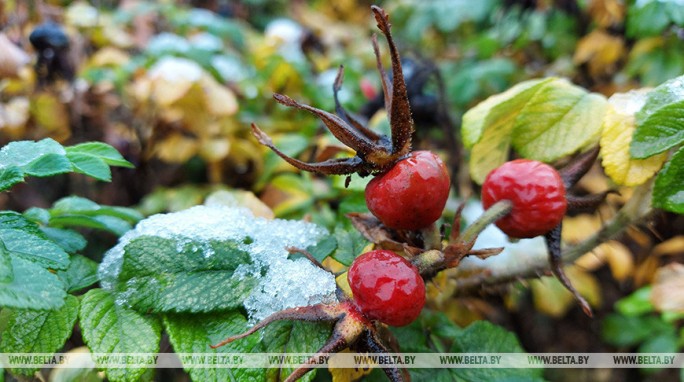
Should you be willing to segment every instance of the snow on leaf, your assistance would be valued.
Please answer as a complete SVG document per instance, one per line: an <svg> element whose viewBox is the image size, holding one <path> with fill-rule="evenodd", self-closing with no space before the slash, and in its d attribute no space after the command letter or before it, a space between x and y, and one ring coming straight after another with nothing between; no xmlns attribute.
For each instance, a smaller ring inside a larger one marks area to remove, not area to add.
<svg viewBox="0 0 684 382"><path fill-rule="evenodd" d="M635 121L635 114L642 108L646 101L646 91L632 91L628 93L617 93L609 98L607 111L604 117L602 135L600 140L602 163L607 175L618 185L635 186L643 183L652 177L660 168L667 158L666 154L656 155L646 159L631 159L629 149L633 134L636 128Z"/></svg>
<svg viewBox="0 0 684 382"><path fill-rule="evenodd" d="M230 308L227 302L210 289L211 284L206 284L206 290L190 296L169 294L163 290L155 290L146 284L160 282L164 285L178 287L179 277L187 282L189 278L201 278L201 272L219 271L224 268L223 276L232 280L258 280L258 285L234 292L243 301L251 320L259 320L281 309L335 300L335 283L333 275L321 270L304 259L290 260L286 247L306 248L316 243L326 234L326 230L313 224L301 221L271 220L255 217L248 209L216 205L211 206L197 206L180 212L154 215L140 222L135 228L124 235L116 246L106 253L98 271L104 289L124 291L118 296L118 301L123 304L142 301L137 293L147 293L154 300L163 305L154 305L156 309L164 307L174 311L190 311L192 306L202 306L195 311L207 311ZM157 271L163 270L166 277L174 277L173 280L144 273L142 268L152 263L152 257L145 253L150 237L156 237L154 242L164 245L162 259L155 266ZM186 286L203 287L196 279ZM232 271L226 270L228 265L235 266L235 262L241 263ZM137 279L128 287L118 284ZM143 257L136 263L134 252ZM181 300L189 298L195 299L194 304ZM222 258L229 255L238 257L233 260ZM174 255L179 264L172 264ZM223 293L232 294L225 287ZM132 243L140 237L140 243Z"/></svg>

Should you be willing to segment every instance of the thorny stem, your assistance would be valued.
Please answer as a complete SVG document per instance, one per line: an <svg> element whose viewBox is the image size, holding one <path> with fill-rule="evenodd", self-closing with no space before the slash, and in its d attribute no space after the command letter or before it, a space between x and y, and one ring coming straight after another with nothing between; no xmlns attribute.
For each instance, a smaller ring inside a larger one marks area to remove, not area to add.
<svg viewBox="0 0 684 382"><path fill-rule="evenodd" d="M514 280L526 278L535 278L549 273L549 266L548 259L545 253L539 255L516 259L515 263L492 261L479 266L463 262L458 269L470 275L463 278L456 278L457 289L455 294L466 295L483 287L503 284ZM650 182L635 188L632 196L623 207L619 210L614 218L607 223L596 233L582 242L563 251L562 256L563 262L568 263L589 252L602 243L613 238L629 226L637 223L652 212L650 204L653 179Z"/></svg>

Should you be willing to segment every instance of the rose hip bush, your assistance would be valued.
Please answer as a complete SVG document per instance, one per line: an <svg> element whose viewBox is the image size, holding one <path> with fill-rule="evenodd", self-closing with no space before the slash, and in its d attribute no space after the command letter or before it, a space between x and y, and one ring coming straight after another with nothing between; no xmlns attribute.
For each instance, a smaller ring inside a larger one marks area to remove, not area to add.
<svg viewBox="0 0 684 382"><path fill-rule="evenodd" d="M557 77L529 79L470 107L462 116L460 132L450 127L444 90L431 93L426 78L442 81L437 66L403 59L393 36L388 12L374 5L370 11L386 44L371 37L380 91L359 74L352 56L346 68L352 83L344 86L345 66L326 71L333 85L324 90L314 81L304 83L292 97L275 92L274 101L249 96L266 88L284 92L293 88L286 78L306 78L299 61L289 62L292 42L316 65L316 42L279 37L283 52L269 42L249 53L260 63L264 51L277 58L247 76L241 62L211 47L218 42L201 33L226 33L236 26L208 13L189 11L185 25L172 8L163 8L170 22L190 28L191 38L204 38L200 47L182 49L184 38L165 35L173 44L156 41L128 74L91 66L82 75L90 78L131 76L135 116L153 124L152 131L138 132L141 153L114 139L124 155L105 142L62 144L53 139L13 140L0 149L0 191L10 197L36 186L34 178L68 179L79 185L112 180L111 166L128 168L125 182L151 177L154 168L130 169L157 155L168 162L204 160L208 180L232 179L248 170L258 174L251 185L260 196L241 190L199 191L158 190L144 199L138 209L111 206L78 196L63 197L48 205L0 213L0 353L53 353L85 346L90 353L304 353L320 355L348 351L363 353L432 352L524 352L515 334L486 321L460 317L447 307L492 290L512 300L520 280L552 275L546 289L574 299L587 316L604 311L569 264L657 215L676 219L683 213L684 141L680 116L684 101L684 76L671 79L654 88L599 94ZM605 341L616 346L643 346L643 351L663 350L647 340L650 335L671 344L676 329L667 315L680 310L667 288L683 274L674 264L659 270L652 285L620 300L617 311L603 322ZM66 97L78 88L65 53L69 44L41 47L36 65L41 104L58 111L53 136L69 136L61 122L68 108L55 100L90 100L90 107L111 107L93 88L78 97ZM383 373L391 380L493 380L504 378L541 381L542 369L471 369L407 370L393 366L372 371L369 380ZM192 381L324 379L324 372L306 365L280 369L195 368L183 363ZM130 381L154 379L154 369L96 364L78 371L78 377ZM575 216L607 208L611 210L599 227L574 242L564 229ZM197 76L170 86L159 63L171 58L153 56L162 51L200 61L175 62ZM367 119L345 109L350 93L359 93L350 104L378 99L386 115ZM426 120L446 126L443 146L431 143L424 131ZM477 201L464 199L463 182L481 195L483 211L475 217L465 212ZM633 322L658 322L626 339L619 330ZM14 135L49 122L37 115L12 128ZM225 70L243 79L225 86L210 76ZM42 372L36 368L12 368L8 373L27 379ZM329 368L339 378L358 378L370 372ZM283 136L268 116L280 116L284 128L306 130ZM70 17L84 33L90 26L74 6ZM205 204L167 214L151 214L203 200ZM495 226L512 240L487 240ZM276 214L303 217L291 220L277 219L265 202L275 207ZM318 118L320 127L300 116L304 111ZM7 104L8 115L15 116L17 103ZM57 59L50 61L46 49L57 49ZM603 180L602 187L586 186L598 177ZM524 240L543 236L542 246ZM384 57L391 63L390 74L384 70ZM515 252L525 242L533 250ZM467 312L482 319L484 310ZM320 109L295 98L321 104ZM160 114L147 115L146 105Z"/></svg>

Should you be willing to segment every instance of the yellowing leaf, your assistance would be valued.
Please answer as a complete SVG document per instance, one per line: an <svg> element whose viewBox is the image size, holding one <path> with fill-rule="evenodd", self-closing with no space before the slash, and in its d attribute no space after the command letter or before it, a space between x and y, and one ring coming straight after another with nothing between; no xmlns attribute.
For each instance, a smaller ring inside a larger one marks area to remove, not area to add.
<svg viewBox="0 0 684 382"><path fill-rule="evenodd" d="M684 265L677 263L673 263L658 269L655 275L651 296L651 301L658 311L680 312L684 312L684 293L681 292L684 290Z"/></svg>
<svg viewBox="0 0 684 382"><path fill-rule="evenodd" d="M642 90L625 93L618 93L610 97L608 101L608 109L603 120L603 129L600 141L602 161L606 174L618 185L633 186L642 184L652 177L660 168L667 158L667 153L660 154L644 159L632 159L629 152L630 144L635 128L635 113L641 109L645 103L647 91Z"/></svg>
<svg viewBox="0 0 684 382"><path fill-rule="evenodd" d="M252 193L251 191L237 190L220 190L215 192L214 192L207 197L204 204L208 206L214 206L218 205L232 207L247 207L255 216L269 219L273 219L275 216L272 210Z"/></svg>
<svg viewBox="0 0 684 382"><path fill-rule="evenodd" d="M96 52L90 59L90 64L94 66L100 67L105 66L116 66L114 67L122 66L129 62L130 58L129 54L122 50L117 48L111 47L104 47Z"/></svg>
<svg viewBox="0 0 684 382"><path fill-rule="evenodd" d="M563 219L562 232L563 240L568 243L576 244L592 235L600 229L602 223L599 217L595 215L581 214L573 217L568 216Z"/></svg>
<svg viewBox="0 0 684 382"><path fill-rule="evenodd" d="M595 248L591 252L584 255L577 260L575 264L583 269L592 270L596 269L606 262L609 265L614 278L619 281L624 281L633 275L635 266L633 257L629 249L622 243L615 241L608 241Z"/></svg>
<svg viewBox="0 0 684 382"><path fill-rule="evenodd" d="M49 136L60 142L65 141L71 134L69 120L69 115L65 105L58 99L57 95L47 92L43 92L32 98L30 108L31 114L39 127L45 130L44 134Z"/></svg>
<svg viewBox="0 0 684 382"><path fill-rule="evenodd" d="M198 149L198 141L178 133L175 133L156 143L155 146L156 155L161 159L167 162L176 163L184 163L197 153Z"/></svg>
<svg viewBox="0 0 684 382"><path fill-rule="evenodd" d="M574 55L573 60L576 65L587 64L590 74L595 77L611 73L616 70L616 64L622 59L625 54L625 44L621 37L612 35L600 29L596 29L584 37L579 41Z"/></svg>
<svg viewBox="0 0 684 382"><path fill-rule="evenodd" d="M332 382L351 382L360 380L364 376L369 374L375 366L375 364L368 364L368 366L360 369L344 368L340 363L340 357L335 354L332 354L328 362L328 369L332 376ZM340 353L350 353L350 350L346 349Z"/></svg>
<svg viewBox="0 0 684 382"><path fill-rule="evenodd" d="M649 255L651 256L676 255L684 253L684 235L680 235L669 239L655 246Z"/></svg>
<svg viewBox="0 0 684 382"><path fill-rule="evenodd" d="M200 84L204 92L204 96L208 112L215 116L229 116L235 114L238 109L238 104L234 93L226 87L219 84L211 77L207 75L203 75L200 81Z"/></svg>
<svg viewBox="0 0 684 382"><path fill-rule="evenodd" d="M215 137L213 138L208 138L200 140L199 145L199 155L204 159L209 162L217 162L227 157L230 151L231 144L229 139L224 137Z"/></svg>
<svg viewBox="0 0 684 382"><path fill-rule="evenodd" d="M470 110L464 115L462 133L466 145L472 144L471 156L469 161L471 177L476 183L482 183L489 172L507 160L511 146L524 157L547 162L564 157L594 144L598 141L601 125L601 118L605 110L605 98L599 94L591 93L560 78L546 78L548 79L524 82L499 95L492 97Z"/></svg>
<svg viewBox="0 0 684 382"><path fill-rule="evenodd" d="M594 21L600 26L605 28L623 23L625 16L625 6L624 1L618 0L590 0L588 11Z"/></svg>
<svg viewBox="0 0 684 382"><path fill-rule="evenodd" d="M152 81L152 99L162 106L168 106L175 102L184 96L194 84L200 80L203 74L203 69L195 62L188 59L173 57L165 57L158 61L149 71L147 75Z"/></svg>
<svg viewBox="0 0 684 382"><path fill-rule="evenodd" d="M29 117L30 101L25 97L14 97L6 104L0 104L0 135L14 139L21 139Z"/></svg>
<svg viewBox="0 0 684 382"><path fill-rule="evenodd" d="M533 295L533 300L536 308L541 312L554 317L561 317L566 314L569 309L576 304L575 300L571 293L554 277L549 276L530 281L530 285ZM593 307L601 305L600 285L593 275L575 266L566 266L565 272L572 284L578 291Z"/></svg>

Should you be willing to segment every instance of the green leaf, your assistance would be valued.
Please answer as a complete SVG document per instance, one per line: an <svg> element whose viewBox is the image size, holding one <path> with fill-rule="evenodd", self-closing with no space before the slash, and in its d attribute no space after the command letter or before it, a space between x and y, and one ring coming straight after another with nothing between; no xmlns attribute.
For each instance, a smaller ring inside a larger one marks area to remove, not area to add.
<svg viewBox="0 0 684 382"><path fill-rule="evenodd" d="M628 347L637 345L656 333L661 333L666 332L671 329L671 326L655 316L625 316L617 314L611 314L605 318L602 324L602 338L608 343L620 347Z"/></svg>
<svg viewBox="0 0 684 382"><path fill-rule="evenodd" d="M472 353L521 353L525 351L522 348L514 334L498 326L486 321L476 321L463 330L456 338L450 352ZM484 369L466 369L451 369L452 373L460 380L467 381L498 381L515 379L528 381L535 380L542 380L543 369L498 369L494 368Z"/></svg>
<svg viewBox="0 0 684 382"><path fill-rule="evenodd" d="M115 217L131 223L136 223L144 217L135 209L113 206L100 205L88 199L75 196L71 196L60 199L56 202L50 210L51 216L72 215L98 216L102 215Z"/></svg>
<svg viewBox="0 0 684 382"><path fill-rule="evenodd" d="M131 241L125 248L124 258L121 272L119 276L117 289L130 305L139 310L161 312L207 312L232 309L240 306L258 281L253 277L248 275L235 275L238 265L252 263L249 254L239 248L240 244L234 241L212 241L208 243L197 243L187 240L182 241L150 236L144 236Z"/></svg>
<svg viewBox="0 0 684 382"><path fill-rule="evenodd" d="M346 230L341 226L337 226L334 232L334 236L337 242L337 250L332 255L333 258L344 265L350 265L357 256L361 254L363 249L368 243L364 237L355 229Z"/></svg>
<svg viewBox="0 0 684 382"><path fill-rule="evenodd" d="M87 240L82 235L75 231L68 229L63 229L51 227L41 227L41 229L47 237L58 245L65 251L68 253L75 253L84 249L87 244Z"/></svg>
<svg viewBox="0 0 684 382"><path fill-rule="evenodd" d="M159 343L161 336L161 326L158 320L117 304L113 296L108 292L101 289L93 289L84 295L79 314L80 324L84 340L93 353L155 353L159 351ZM109 381L137 381L147 371L142 368L105 368ZM98 365L100 369L104 365Z"/></svg>
<svg viewBox="0 0 684 382"><path fill-rule="evenodd" d="M111 181L111 170L105 161L98 157L80 153L68 153L67 156L73 166L75 172L81 173L102 181Z"/></svg>
<svg viewBox="0 0 684 382"><path fill-rule="evenodd" d="M656 178L653 194L653 206L681 214L684 214L684 182L682 181L684 178L684 146L678 149L672 157L665 165Z"/></svg>
<svg viewBox="0 0 684 382"><path fill-rule="evenodd" d="M280 321L270 325L264 329L263 334L259 333L254 334L253 336L263 335L262 343L267 353L277 353L281 354L294 353L307 353L312 354L316 352L324 345L331 333L331 324L323 322L317 323L294 321ZM295 368L283 368L282 370L274 369L268 369L268 380L279 380L278 376L286 376L291 374ZM316 376L316 368L301 378L300 381L310 381Z"/></svg>
<svg viewBox="0 0 684 382"><path fill-rule="evenodd" d="M46 267L56 269L65 269L68 265L68 255L63 249L53 242L40 230L39 226L23 217L22 215L11 211L4 211L0 213L0 241L4 243L6 249L14 256L18 256L40 264Z"/></svg>
<svg viewBox="0 0 684 382"><path fill-rule="evenodd" d="M0 352L5 353L53 353L61 349L71 334L78 315L79 300L73 296L67 296L65 303L62 307L56 310L41 310L19 309L11 311L7 324L0 335ZM39 369L22 368L13 370L13 373L29 376Z"/></svg>
<svg viewBox="0 0 684 382"><path fill-rule="evenodd" d="M45 309L55 309L61 307L64 303L65 294L64 286L56 275L36 264L18 257L13 257L11 261L14 277L11 281L4 282L0 282L0 306L20 308Z"/></svg>
<svg viewBox="0 0 684 382"><path fill-rule="evenodd" d="M472 147L470 162L471 177L478 183L482 183L489 172L508 160L510 148L514 147L522 156L542 161L552 161L573 153L598 140L602 121L600 117L605 112L606 102L603 96L591 93L562 79L556 78L527 81L517 85L505 92L491 97L467 112L463 118L462 136L466 147Z"/></svg>
<svg viewBox="0 0 684 382"><path fill-rule="evenodd" d="M63 156L67 153L62 145L50 138L47 138L37 142L31 141L17 141L9 143L0 150L0 161L3 165L3 167L16 166L22 169L44 156L50 154L55 154Z"/></svg>
<svg viewBox="0 0 684 382"><path fill-rule="evenodd" d="M606 100L602 95L595 93L589 93L584 89L571 84L564 80L556 80L543 85L526 104L517 117L515 121L512 143L513 147L524 157L545 162L549 162L566 156L598 141L602 124L602 118L607 107Z"/></svg>
<svg viewBox="0 0 684 382"><path fill-rule="evenodd" d="M63 154L50 153L42 156L33 161L24 167L23 170L26 175L41 177L47 177L59 174L67 173L73 170L71 163Z"/></svg>
<svg viewBox="0 0 684 382"><path fill-rule="evenodd" d="M8 229L0 228L0 242L3 242L7 250L14 256L18 256L41 265L47 268L58 269L65 269L68 265L68 254L60 247L53 242L44 237L18 229Z"/></svg>
<svg viewBox="0 0 684 382"><path fill-rule="evenodd" d="M213 350L209 345L215 344L228 337L246 331L249 327L245 318L237 310L224 313L196 314L168 314L164 316L163 322L170 341L176 353L193 353L214 354L263 352L260 336L256 334ZM266 369L226 368L188 368L193 363L187 362L181 356L181 362L184 362L185 369L190 375L193 381L215 382L230 381L257 380L262 381L266 378Z"/></svg>
<svg viewBox="0 0 684 382"><path fill-rule="evenodd" d="M9 252L0 240L0 283L7 283L12 281L14 277L13 268L11 262L11 258Z"/></svg>
<svg viewBox="0 0 684 382"><path fill-rule="evenodd" d="M122 167L133 168L133 164L123 158L123 156L113 147L107 144L100 142L88 142L79 144L65 148L67 154L83 154L99 158L107 164L111 166L118 166Z"/></svg>
<svg viewBox="0 0 684 382"><path fill-rule="evenodd" d="M50 224L55 226L62 227L68 226L75 227L84 227L102 230L110 232L118 236L120 236L132 229L132 225L121 219L110 216L99 216L75 215L62 215L51 218Z"/></svg>
<svg viewBox="0 0 684 382"><path fill-rule="evenodd" d="M628 7L628 14L626 25L627 29L626 34L630 37L642 37L655 36L661 34L666 27L670 24L670 19L667 8L666 1L658 0L648 0L644 1L639 1L635 4Z"/></svg>
<svg viewBox="0 0 684 382"><path fill-rule="evenodd" d="M639 289L628 296L623 298L616 302L615 307L618 312L626 316L638 316L655 311L650 299L652 288L650 285Z"/></svg>
<svg viewBox="0 0 684 382"><path fill-rule="evenodd" d="M670 326L670 330L662 332L648 338L639 346L638 351L640 353L678 353L678 338L674 326ZM662 369L654 366L653 368L645 368L641 370L647 373L654 373Z"/></svg>
<svg viewBox="0 0 684 382"><path fill-rule="evenodd" d="M490 97L469 110L464 114L462 128L461 132L464 145L468 148L472 148L475 144L481 140L485 130L499 126L511 127L512 120L515 116L514 113L519 111L527 100L541 87L552 80L552 78L539 80L531 80L519 83L508 90L504 92Z"/></svg>
<svg viewBox="0 0 684 382"><path fill-rule="evenodd" d="M649 93L644 107L636 115L637 128L632 139L630 150L631 155L636 158L646 158L674 147L684 141L684 130L681 126L684 122L684 76L680 76L659 86Z"/></svg>
<svg viewBox="0 0 684 382"><path fill-rule="evenodd" d="M90 286L99 281L97 273L98 263L83 256L79 255L72 255L70 261L69 267L64 271L59 271L58 275L64 284L68 292L71 293Z"/></svg>
<svg viewBox="0 0 684 382"><path fill-rule="evenodd" d="M23 181L24 179L24 174L21 169L16 166L9 166L7 167L0 167L0 191L4 191L10 188L14 185Z"/></svg>
<svg viewBox="0 0 684 382"><path fill-rule="evenodd" d="M338 244L336 238L333 236L324 236L316 245L308 247L307 250L312 254L314 258L321 262L326 258L332 254L337 248Z"/></svg>

